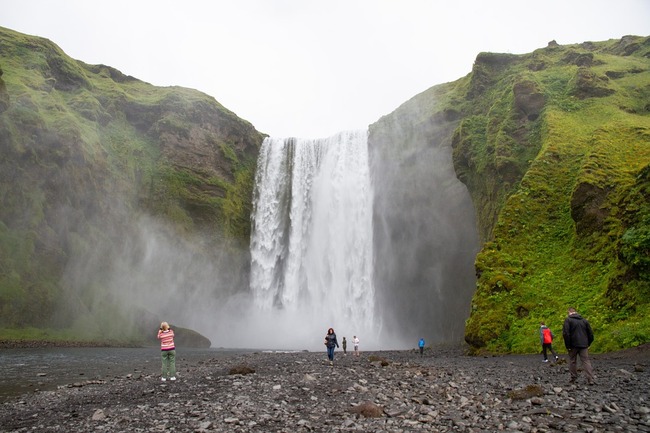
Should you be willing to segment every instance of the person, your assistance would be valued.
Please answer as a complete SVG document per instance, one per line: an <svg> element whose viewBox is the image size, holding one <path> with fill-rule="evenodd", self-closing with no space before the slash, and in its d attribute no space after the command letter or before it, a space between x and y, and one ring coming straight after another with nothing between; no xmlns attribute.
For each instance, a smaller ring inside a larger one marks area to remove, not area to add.
<svg viewBox="0 0 650 433"><path fill-rule="evenodd" d="M540 322L540 331L539 329L540 337L540 341L542 346L543 358L543 362L548 362L547 351L548 349L552 354L556 362L557 362L559 358L557 354L552 347L552 343L555 336L551 330L545 325L545 322Z"/></svg>
<svg viewBox="0 0 650 433"><path fill-rule="evenodd" d="M424 346L425 348L425 342L424 338L420 338L418 345L419 347L420 355L423 356Z"/></svg>
<svg viewBox="0 0 650 433"><path fill-rule="evenodd" d="M346 337L343 337L342 342L342 348L344 352L344 355L346 355L346 351L347 345Z"/></svg>
<svg viewBox="0 0 650 433"><path fill-rule="evenodd" d="M172 381L176 380L175 354L174 333L167 322L163 321L160 326L157 337L160 341L161 345L162 361L162 374L161 381L166 381L168 377Z"/></svg>
<svg viewBox="0 0 650 433"><path fill-rule="evenodd" d="M325 344L327 348L327 352L329 361L330 361L330 365L333 365L334 357L334 353L335 347L339 347L336 335L333 328L329 328L325 337Z"/></svg>
<svg viewBox="0 0 650 433"><path fill-rule="evenodd" d="M354 354L354 355L358 357L359 355L359 340L357 336L353 336Z"/></svg>
<svg viewBox="0 0 650 433"><path fill-rule="evenodd" d="M591 362L589 357L588 350L594 339L593 331L588 321L578 314L574 308L569 308L567 317L564 322L563 329L563 335L565 346L569 354L569 369L571 376L570 382L573 383L577 380L577 357L580 357L587 379L589 385L594 384L594 377Z"/></svg>

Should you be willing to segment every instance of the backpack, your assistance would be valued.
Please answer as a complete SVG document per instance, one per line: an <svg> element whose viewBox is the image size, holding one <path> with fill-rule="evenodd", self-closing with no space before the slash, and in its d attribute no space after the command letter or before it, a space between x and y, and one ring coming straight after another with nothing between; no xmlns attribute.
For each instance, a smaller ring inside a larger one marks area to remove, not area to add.
<svg viewBox="0 0 650 433"><path fill-rule="evenodd" d="M550 329L549 328L545 328L542 330L543 336L543 343L546 344L551 344L552 342L552 334Z"/></svg>

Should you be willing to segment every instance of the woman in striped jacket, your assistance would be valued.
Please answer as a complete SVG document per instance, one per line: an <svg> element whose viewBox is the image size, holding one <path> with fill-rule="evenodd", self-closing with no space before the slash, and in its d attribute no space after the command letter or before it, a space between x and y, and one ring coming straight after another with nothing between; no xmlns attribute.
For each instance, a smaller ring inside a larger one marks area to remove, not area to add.
<svg viewBox="0 0 650 433"><path fill-rule="evenodd" d="M162 364L162 381L166 381L168 376L171 381L176 380L175 373L176 373L175 362L175 355L174 332L167 322L162 322L157 337L161 341Z"/></svg>

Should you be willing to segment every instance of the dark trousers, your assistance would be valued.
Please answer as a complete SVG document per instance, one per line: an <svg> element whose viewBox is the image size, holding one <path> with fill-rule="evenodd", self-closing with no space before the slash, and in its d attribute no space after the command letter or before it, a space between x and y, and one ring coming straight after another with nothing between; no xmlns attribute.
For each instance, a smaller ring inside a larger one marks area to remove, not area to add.
<svg viewBox="0 0 650 433"><path fill-rule="evenodd" d="M543 355L543 359L546 360L547 360L547 350L551 350L550 351L554 357L557 357L557 354L552 347L552 344L550 343L545 343L543 344L542 345Z"/></svg>
<svg viewBox="0 0 650 433"><path fill-rule="evenodd" d="M331 361L335 360L334 359L334 354L335 346L329 347L328 345L327 349L328 359Z"/></svg>
<svg viewBox="0 0 650 433"><path fill-rule="evenodd" d="M588 383L592 383L594 380L593 370L588 353L588 348L572 348L568 349L569 355L569 369L571 376L572 381L575 381L577 378L577 357L579 356L582 363L583 369L587 377Z"/></svg>

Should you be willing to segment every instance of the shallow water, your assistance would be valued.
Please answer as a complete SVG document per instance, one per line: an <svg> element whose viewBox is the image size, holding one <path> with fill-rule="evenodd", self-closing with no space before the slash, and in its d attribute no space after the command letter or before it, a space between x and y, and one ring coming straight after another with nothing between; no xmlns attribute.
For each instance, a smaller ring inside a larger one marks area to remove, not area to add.
<svg viewBox="0 0 650 433"><path fill-rule="evenodd" d="M53 390L59 386L92 380L110 380L116 377L122 377L128 374L139 375L159 374L161 369L160 350L156 347L149 348L52 348L0 349L0 402L22 394L43 390ZM243 353L246 350L208 349L177 349L177 359L176 363L179 376L183 375L183 362L193 362Z"/></svg>

